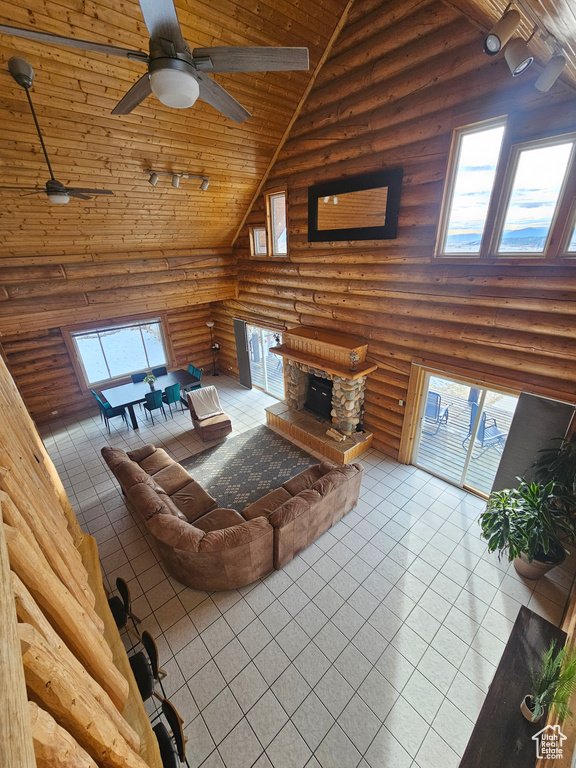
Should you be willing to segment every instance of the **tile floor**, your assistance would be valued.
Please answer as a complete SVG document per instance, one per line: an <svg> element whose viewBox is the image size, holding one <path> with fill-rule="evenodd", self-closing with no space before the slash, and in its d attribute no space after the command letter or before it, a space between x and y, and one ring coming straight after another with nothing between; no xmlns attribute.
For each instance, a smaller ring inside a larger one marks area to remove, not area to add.
<svg viewBox="0 0 576 768"><path fill-rule="evenodd" d="M356 768L450 768L457 766L521 603L558 623L573 579L574 558L537 583L522 580L508 564L488 555L475 523L484 502L412 467L403 466L374 450L366 455L362 495L358 507L286 567L259 582L229 593L196 592L167 577L152 550L143 524L131 516L99 452L105 443L129 449L150 441L164 447L177 461L201 449L186 412L134 432L116 418L109 437L97 415L50 424L41 432L84 528L97 539L105 576L111 585L119 574L130 583L134 611L158 642L167 693L185 719L190 766L208 768ZM265 422L263 408L274 400L257 390L247 391L225 376L213 380L237 433Z"/></svg>

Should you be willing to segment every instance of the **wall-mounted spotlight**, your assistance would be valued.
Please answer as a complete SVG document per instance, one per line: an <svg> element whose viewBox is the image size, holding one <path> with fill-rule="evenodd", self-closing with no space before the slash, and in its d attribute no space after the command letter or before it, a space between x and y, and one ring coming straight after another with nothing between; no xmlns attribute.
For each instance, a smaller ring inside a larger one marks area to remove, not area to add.
<svg viewBox="0 0 576 768"><path fill-rule="evenodd" d="M205 175L159 171L147 170L143 172L150 175L148 181L152 186L156 186L159 176L163 175L171 177L171 183L174 188L178 188L180 185L180 180L192 178L201 179L200 189L205 192L208 188L210 183L210 177Z"/></svg>
<svg viewBox="0 0 576 768"><path fill-rule="evenodd" d="M492 56L497 54L510 39L520 24L521 18L520 14L517 10L513 9L506 12L487 35L484 41L484 50L487 54Z"/></svg>
<svg viewBox="0 0 576 768"><path fill-rule="evenodd" d="M533 63L534 58L530 51L526 42L523 38L518 37L512 39L507 45L504 54L507 63L511 73L515 77L523 73Z"/></svg>
<svg viewBox="0 0 576 768"><path fill-rule="evenodd" d="M556 81L564 69L566 62L565 56L558 54L551 58L536 81L535 86L540 92L547 92Z"/></svg>

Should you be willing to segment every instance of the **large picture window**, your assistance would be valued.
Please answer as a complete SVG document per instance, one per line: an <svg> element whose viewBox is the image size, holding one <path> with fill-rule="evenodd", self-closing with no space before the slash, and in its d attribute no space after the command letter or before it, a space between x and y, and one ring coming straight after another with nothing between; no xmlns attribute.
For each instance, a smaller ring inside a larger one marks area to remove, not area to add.
<svg viewBox="0 0 576 768"><path fill-rule="evenodd" d="M159 317L136 322L113 325L86 330L72 331L70 335L87 384L92 385L129 375L135 372L150 369L168 362L162 329L162 322Z"/></svg>

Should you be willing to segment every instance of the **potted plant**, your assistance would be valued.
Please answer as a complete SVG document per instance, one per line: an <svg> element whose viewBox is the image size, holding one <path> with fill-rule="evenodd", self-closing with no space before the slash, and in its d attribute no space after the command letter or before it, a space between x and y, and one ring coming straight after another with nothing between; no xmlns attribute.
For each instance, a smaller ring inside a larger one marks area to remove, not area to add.
<svg viewBox="0 0 576 768"><path fill-rule="evenodd" d="M531 693L524 697L521 703L520 708L525 718L532 722L538 722L550 706L554 708L561 722L571 713L568 706L571 697L576 687L576 654L572 651L567 651L565 647L556 652L556 645L553 641L548 650L543 653L541 665L539 669L533 672L531 686Z"/></svg>
<svg viewBox="0 0 576 768"><path fill-rule="evenodd" d="M151 374L148 374L144 377L143 381L149 384L151 390L154 390L154 383L156 380L156 376L153 375L155 374L149 373Z"/></svg>
<svg viewBox="0 0 576 768"><path fill-rule="evenodd" d="M569 514L567 507L568 495L562 486L555 487L552 481L545 485L519 478L519 487L495 492L490 495L485 512L479 518L483 538L487 540L489 552L497 551L500 559L504 553L512 561L517 572L529 579L536 579L563 561L567 552L560 540L566 535L573 536L576 530L576 518Z"/></svg>
<svg viewBox="0 0 576 768"><path fill-rule="evenodd" d="M554 483L555 488L561 487L566 495L570 494L572 498L567 499L572 513L576 513L576 432L570 439L558 438L553 441L558 444L551 448L544 449L539 452L541 454L532 467L534 481L546 484L550 482Z"/></svg>

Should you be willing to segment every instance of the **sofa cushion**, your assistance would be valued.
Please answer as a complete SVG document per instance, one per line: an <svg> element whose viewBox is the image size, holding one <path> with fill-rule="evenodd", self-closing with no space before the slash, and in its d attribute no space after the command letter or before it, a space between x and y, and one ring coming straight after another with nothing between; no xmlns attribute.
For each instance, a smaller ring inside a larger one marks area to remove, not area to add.
<svg viewBox="0 0 576 768"><path fill-rule="evenodd" d="M171 464L175 463L173 459L171 459L164 449L156 449L154 453L151 454L139 462L140 465L148 474L153 475L166 467L170 466Z"/></svg>
<svg viewBox="0 0 576 768"><path fill-rule="evenodd" d="M195 481L191 481L171 496L171 500L185 516L187 520L191 523L200 517L218 506L216 500L212 497Z"/></svg>
<svg viewBox="0 0 576 768"><path fill-rule="evenodd" d="M218 508L213 510L194 521L193 525L206 533L238 525L246 521L236 510L223 508Z"/></svg>
<svg viewBox="0 0 576 768"><path fill-rule="evenodd" d="M127 454L122 450L118 448L113 448L109 446L105 446L101 449L101 453L107 464L114 473L116 467L120 464L126 462L128 458Z"/></svg>
<svg viewBox="0 0 576 768"><path fill-rule="evenodd" d="M205 535L203 531L173 516L159 514L152 517L147 523L148 530L159 540L165 544L178 549L190 552L198 552L201 542Z"/></svg>
<svg viewBox="0 0 576 768"><path fill-rule="evenodd" d="M199 552L214 552L228 549L232 549L243 544L256 540L263 537L268 537L272 530L271 526L266 519L261 517L250 521L243 521L243 523L232 527L216 530L205 534L200 542ZM272 542L270 541L269 545L266 541L266 546L271 546Z"/></svg>
<svg viewBox="0 0 576 768"><path fill-rule="evenodd" d="M314 465L282 484L282 488L286 490L291 496L296 496L299 492L312 486L312 484L322 476L320 469L320 465Z"/></svg>
<svg viewBox="0 0 576 768"><path fill-rule="evenodd" d="M241 512L244 519L249 520L259 517L264 517L268 518L272 512L285 502L291 498L290 493L283 488L279 488L270 492L261 498L249 505Z"/></svg>
<svg viewBox="0 0 576 768"><path fill-rule="evenodd" d="M274 511L269 518L269 522L276 528L280 528L309 511L310 507L321 500L320 494L316 491L309 489L302 491L296 496L292 497Z"/></svg>
<svg viewBox="0 0 576 768"><path fill-rule="evenodd" d="M325 475L312 484L311 489L317 491L321 496L325 496L333 490L345 484L348 476L344 473L337 470L334 470Z"/></svg>
<svg viewBox="0 0 576 768"><path fill-rule="evenodd" d="M128 459L125 460L125 461L116 465L114 469L114 473L118 481L124 490L127 491L133 486L139 483L147 483L151 478L138 464Z"/></svg>
<svg viewBox="0 0 576 768"><path fill-rule="evenodd" d="M152 454L156 451L156 446L153 444L147 444L140 448L127 452L127 456L133 461L138 463Z"/></svg>
<svg viewBox="0 0 576 768"><path fill-rule="evenodd" d="M155 473L153 478L156 483L170 496L178 491L186 485L193 479L187 471L178 463L174 463L166 467Z"/></svg>
<svg viewBox="0 0 576 768"><path fill-rule="evenodd" d="M154 487L147 483L138 483L127 490L127 497L129 501L137 510L144 520L149 520L156 515L160 514L175 517L187 522L185 517L166 494L157 492Z"/></svg>

